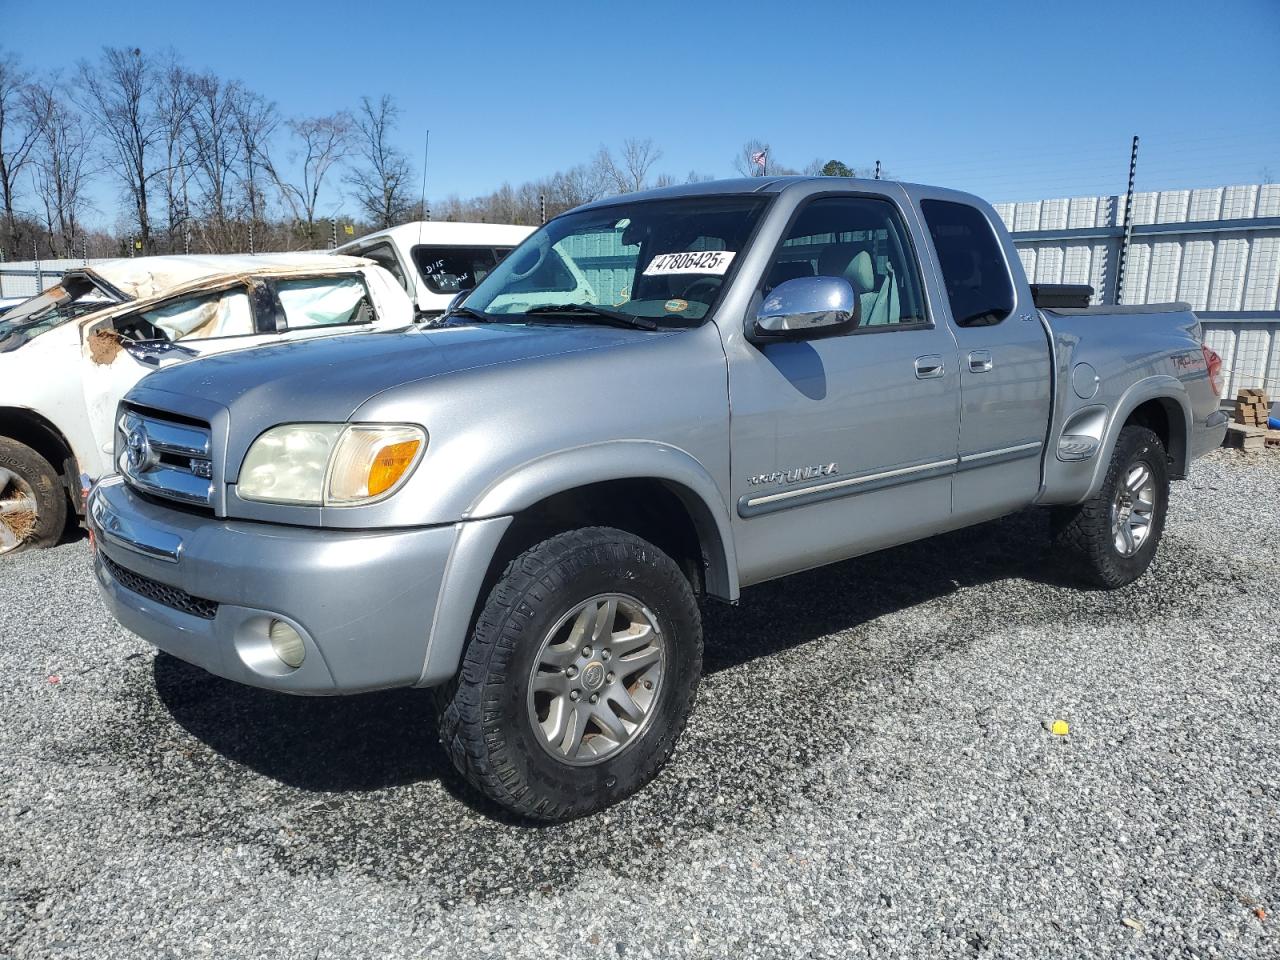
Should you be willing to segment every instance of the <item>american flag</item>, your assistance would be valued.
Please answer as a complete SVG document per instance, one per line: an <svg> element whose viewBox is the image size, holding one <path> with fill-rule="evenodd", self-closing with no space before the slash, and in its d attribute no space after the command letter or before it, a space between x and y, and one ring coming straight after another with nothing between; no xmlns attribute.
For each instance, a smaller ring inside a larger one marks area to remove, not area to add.
<svg viewBox="0 0 1280 960"><path fill-rule="evenodd" d="M763 168L766 166L767 155L767 151L762 150L753 153L750 158L752 163Z"/></svg>

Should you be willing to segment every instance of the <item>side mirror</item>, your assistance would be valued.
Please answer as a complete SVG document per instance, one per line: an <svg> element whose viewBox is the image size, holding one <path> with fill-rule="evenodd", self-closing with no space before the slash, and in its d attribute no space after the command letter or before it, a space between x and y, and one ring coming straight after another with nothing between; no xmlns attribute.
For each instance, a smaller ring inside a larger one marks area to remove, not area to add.
<svg viewBox="0 0 1280 960"><path fill-rule="evenodd" d="M848 281L838 277L821 276L796 278L781 283L766 296L754 319L752 339L766 340L814 338L842 333L857 326L859 319L859 299Z"/></svg>

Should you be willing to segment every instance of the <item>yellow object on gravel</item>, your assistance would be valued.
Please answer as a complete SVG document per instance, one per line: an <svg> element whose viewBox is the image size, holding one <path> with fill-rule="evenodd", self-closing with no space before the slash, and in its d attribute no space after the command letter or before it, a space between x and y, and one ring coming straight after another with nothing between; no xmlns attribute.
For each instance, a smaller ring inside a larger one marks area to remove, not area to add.
<svg viewBox="0 0 1280 960"><path fill-rule="evenodd" d="M1063 720L1055 720L1051 727L1051 732L1057 736L1066 736L1069 732L1069 724Z"/></svg>

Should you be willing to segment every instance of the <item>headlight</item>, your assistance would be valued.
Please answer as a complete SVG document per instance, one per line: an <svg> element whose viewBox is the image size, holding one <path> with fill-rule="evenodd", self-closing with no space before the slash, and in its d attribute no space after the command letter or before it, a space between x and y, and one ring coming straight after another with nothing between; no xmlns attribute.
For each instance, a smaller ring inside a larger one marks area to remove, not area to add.
<svg viewBox="0 0 1280 960"><path fill-rule="evenodd" d="M269 429L252 444L241 468L237 486L239 496L249 500L310 505L359 505L389 496L408 478L424 451L427 438L422 428L406 425L286 424Z"/></svg>

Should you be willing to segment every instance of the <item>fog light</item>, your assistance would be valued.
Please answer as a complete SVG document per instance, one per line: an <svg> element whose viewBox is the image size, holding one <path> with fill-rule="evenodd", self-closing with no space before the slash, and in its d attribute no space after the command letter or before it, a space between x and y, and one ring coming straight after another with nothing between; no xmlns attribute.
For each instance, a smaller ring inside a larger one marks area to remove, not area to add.
<svg viewBox="0 0 1280 960"><path fill-rule="evenodd" d="M283 663L292 668L297 668L302 664L305 656L305 647L302 639L298 632L290 625L282 621L273 619L270 624L268 633L273 652Z"/></svg>

